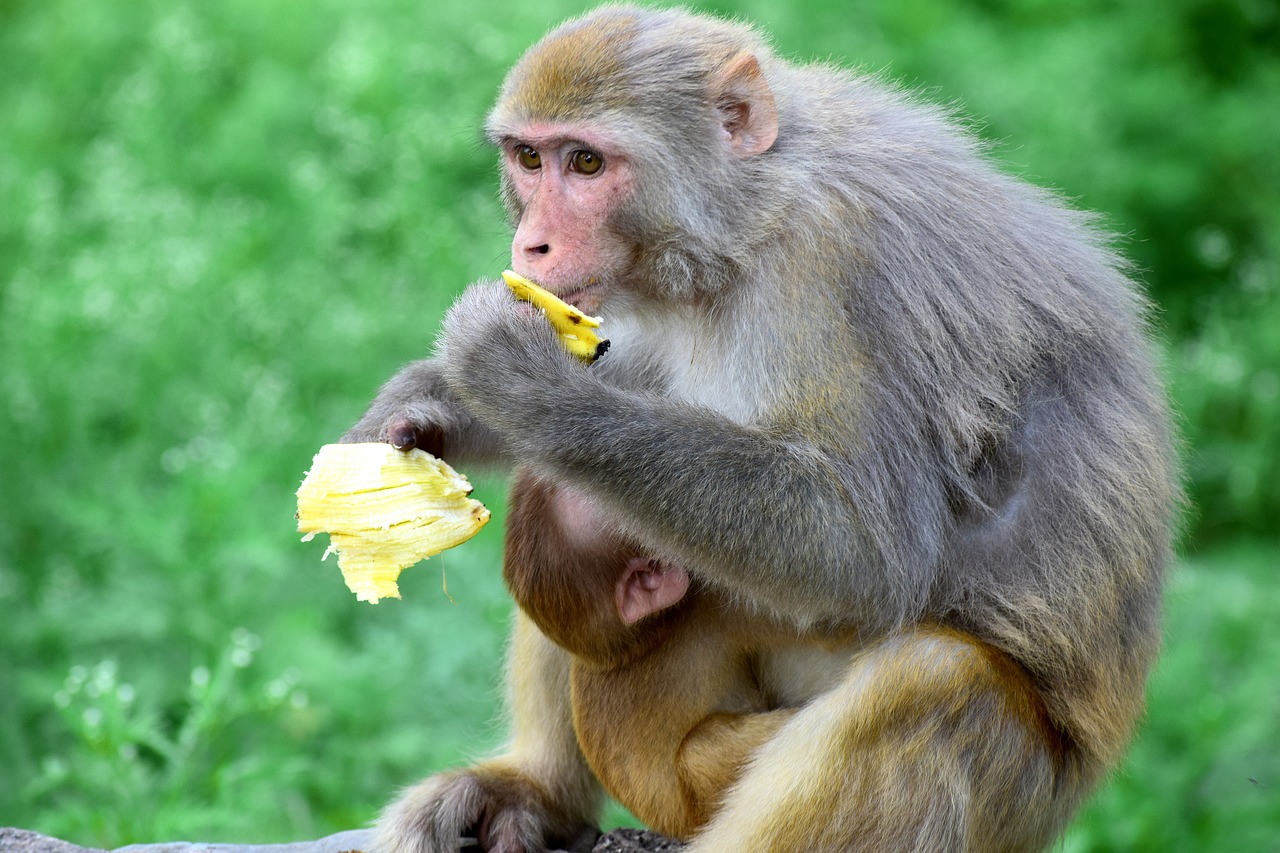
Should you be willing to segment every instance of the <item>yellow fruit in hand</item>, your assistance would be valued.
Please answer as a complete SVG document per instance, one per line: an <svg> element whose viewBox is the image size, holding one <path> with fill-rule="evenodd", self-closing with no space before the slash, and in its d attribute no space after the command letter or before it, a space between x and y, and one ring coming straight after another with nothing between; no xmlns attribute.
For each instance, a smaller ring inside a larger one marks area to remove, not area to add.
<svg viewBox="0 0 1280 853"><path fill-rule="evenodd" d="M589 364L599 358L609 348L609 340L601 338L592 330L601 326L602 318L588 316L575 307L566 303L528 279L509 270L502 273L504 280L517 298L530 303L541 310L558 334L561 342L567 351Z"/></svg>
<svg viewBox="0 0 1280 853"><path fill-rule="evenodd" d="M418 449L402 452L385 443L328 444L321 448L297 493L298 529L307 541L319 532L329 533L331 542L323 557L335 550L345 582L358 599L376 603L381 597L400 597L396 581L402 569L470 539L489 519L491 513L478 501L468 497L473 489L467 480L442 461Z"/></svg>

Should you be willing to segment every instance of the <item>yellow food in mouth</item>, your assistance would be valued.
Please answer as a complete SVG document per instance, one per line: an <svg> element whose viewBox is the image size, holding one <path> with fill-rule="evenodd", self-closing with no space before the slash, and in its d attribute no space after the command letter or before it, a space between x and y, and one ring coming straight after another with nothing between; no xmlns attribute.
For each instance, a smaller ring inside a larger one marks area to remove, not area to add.
<svg viewBox="0 0 1280 853"><path fill-rule="evenodd" d="M335 551L346 584L359 600L375 603L382 597L400 598L396 581L402 569L468 540L490 519L490 511L480 502L470 498L471 484L445 462L417 448L404 453L385 443L326 444L320 450L297 493L298 527L306 542L319 532L329 533L331 543L322 560Z"/></svg>
<svg viewBox="0 0 1280 853"><path fill-rule="evenodd" d="M502 273L503 278L516 297L540 309L556 331L564 348L571 354L588 363L594 362L609 348L609 341L598 336L593 330L600 327L603 318L592 317L560 299L523 276L508 270Z"/></svg>

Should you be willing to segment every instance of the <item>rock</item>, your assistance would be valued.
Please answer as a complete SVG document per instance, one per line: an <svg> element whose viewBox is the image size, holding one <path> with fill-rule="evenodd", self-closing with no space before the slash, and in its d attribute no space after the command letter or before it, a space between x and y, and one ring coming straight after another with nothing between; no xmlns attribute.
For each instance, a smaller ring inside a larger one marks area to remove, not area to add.
<svg viewBox="0 0 1280 853"><path fill-rule="evenodd" d="M592 853L676 853L684 849L684 845L678 842L647 830L629 829L619 829L602 836L593 849Z"/></svg>
<svg viewBox="0 0 1280 853"><path fill-rule="evenodd" d="M12 828L0 828L0 853L103 853L97 848L85 848L30 831Z"/></svg>
<svg viewBox="0 0 1280 853"><path fill-rule="evenodd" d="M131 845L116 849L113 853L362 853L372 836L370 830L354 830L331 835L318 840L282 844L246 845L194 842L169 842ZM684 848L682 844L646 830L619 829L600 836L591 853L676 853ZM100 848L86 848L30 831L13 828L0 828L0 853L108 853Z"/></svg>
<svg viewBox="0 0 1280 853"><path fill-rule="evenodd" d="M117 849L114 853L344 853L363 850L372 834L369 830L354 830L339 833L317 840L283 844L247 845L193 842L171 842L131 845ZM27 830L0 828L0 853L106 853L99 848L85 848Z"/></svg>
<svg viewBox="0 0 1280 853"><path fill-rule="evenodd" d="M349 853L362 853L372 838L371 830L349 830L316 840L281 844L247 845L189 842L172 842L131 845L117 849L114 853Z"/></svg>

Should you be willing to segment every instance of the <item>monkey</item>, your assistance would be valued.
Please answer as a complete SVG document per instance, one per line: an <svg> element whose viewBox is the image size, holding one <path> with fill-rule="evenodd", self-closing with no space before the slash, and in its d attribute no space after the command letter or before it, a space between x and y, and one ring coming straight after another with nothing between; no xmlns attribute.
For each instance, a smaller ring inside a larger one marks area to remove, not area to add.
<svg viewBox="0 0 1280 853"><path fill-rule="evenodd" d="M535 493L524 481L553 484L537 517L584 552L619 537L637 557L681 567L698 586L754 616L788 626L803 642L761 655L762 711L786 716L757 740L691 826L689 851L1036 850L1049 844L1122 756L1144 706L1145 683L1159 648L1161 599L1182 499L1171 418L1148 325L1149 307L1109 237L1091 217L1000 169L955 117L867 74L782 59L753 26L682 11L608 5L553 29L512 66L484 127L498 153L501 196L513 226L512 267L587 313L604 315L612 349L591 367L565 354L549 328L494 281L471 284L445 314L433 357L408 365L381 389L345 438L437 447L455 465L505 464L513 469L512 513ZM571 843L595 823L614 756L578 736L573 651L517 607L507 668L511 737L502 754L410 787L378 819L381 851L445 851L473 836L486 851L534 851ZM658 770L635 790L657 790L671 774L670 762L624 731L635 718L598 715L587 728L600 740L613 731ZM680 691L724 670L711 641L699 670L686 642L688 672L671 672L672 696L651 702L656 713L680 712ZM682 632L710 623L692 598ZM539 565L558 558L552 536Z"/></svg>
<svg viewBox="0 0 1280 853"><path fill-rule="evenodd" d="M825 656L829 667L848 666L857 632L826 629L801 633L789 624L743 608L714 589L692 585L685 569L644 555L642 548L604 531L576 541L565 534L552 510L555 486L524 476L515 483L503 567L504 577L517 603L545 635L573 655L570 675L574 728L588 763L610 794L627 804L645 824L669 836L688 839L702 824L758 748L795 713L780 682L775 657L806 647Z"/></svg>
<svg viewBox="0 0 1280 853"><path fill-rule="evenodd" d="M686 838L709 819L712 809L755 751L794 713L766 666L771 654L800 647L826 650L833 666L846 665L854 633L826 630L807 636L788 623L745 608L713 588L697 585L683 568L649 556L636 543L604 530L586 539L568 536L555 514L556 486L523 476L514 484L503 565L504 579L520 607L546 636L573 655L570 677L575 732L590 766L609 792L649 826L671 837Z"/></svg>

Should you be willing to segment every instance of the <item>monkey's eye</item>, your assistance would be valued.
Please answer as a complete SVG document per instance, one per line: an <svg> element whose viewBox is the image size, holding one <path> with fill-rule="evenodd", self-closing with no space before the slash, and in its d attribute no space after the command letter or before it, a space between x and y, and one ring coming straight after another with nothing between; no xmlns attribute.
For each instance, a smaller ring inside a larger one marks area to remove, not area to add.
<svg viewBox="0 0 1280 853"><path fill-rule="evenodd" d="M539 151L528 145L519 145L516 150L516 158L522 167L533 172L541 168L541 161Z"/></svg>
<svg viewBox="0 0 1280 853"><path fill-rule="evenodd" d="M569 163L570 170L586 175L593 175L600 171L604 164L603 158L595 152L587 149L577 149L570 154Z"/></svg>

